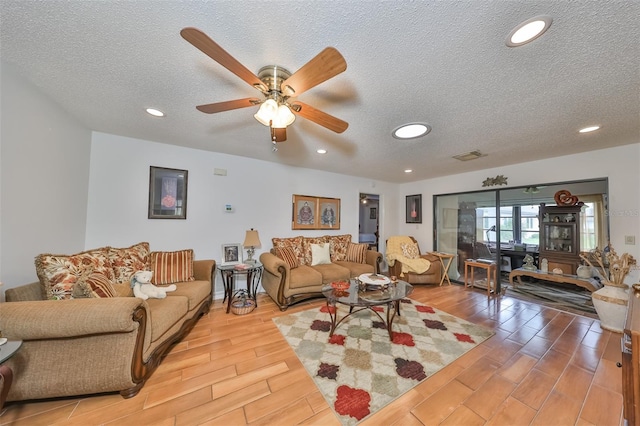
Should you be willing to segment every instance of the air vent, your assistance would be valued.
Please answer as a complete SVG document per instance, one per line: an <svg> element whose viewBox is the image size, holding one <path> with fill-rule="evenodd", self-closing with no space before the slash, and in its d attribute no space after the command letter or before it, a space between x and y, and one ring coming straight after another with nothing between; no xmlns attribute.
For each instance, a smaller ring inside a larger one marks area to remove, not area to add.
<svg viewBox="0 0 640 426"><path fill-rule="evenodd" d="M462 161L467 161L476 159L484 156L487 154L483 154L479 151L472 151L466 153L460 154L453 156L453 158Z"/></svg>

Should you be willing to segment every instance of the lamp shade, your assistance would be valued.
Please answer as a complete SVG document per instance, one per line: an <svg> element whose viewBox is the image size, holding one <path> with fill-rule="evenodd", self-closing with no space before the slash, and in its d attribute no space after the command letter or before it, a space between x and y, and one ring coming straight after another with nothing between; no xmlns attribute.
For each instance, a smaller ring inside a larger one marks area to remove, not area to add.
<svg viewBox="0 0 640 426"><path fill-rule="evenodd" d="M269 126L271 121L273 121L278 113L278 105L275 100L269 99L263 102L258 111L254 116L255 119L265 126Z"/></svg>
<svg viewBox="0 0 640 426"><path fill-rule="evenodd" d="M245 239L243 245L245 247L257 247L261 246L261 243L259 239L259 235L257 230L251 229L252 230L247 230L246 233Z"/></svg>

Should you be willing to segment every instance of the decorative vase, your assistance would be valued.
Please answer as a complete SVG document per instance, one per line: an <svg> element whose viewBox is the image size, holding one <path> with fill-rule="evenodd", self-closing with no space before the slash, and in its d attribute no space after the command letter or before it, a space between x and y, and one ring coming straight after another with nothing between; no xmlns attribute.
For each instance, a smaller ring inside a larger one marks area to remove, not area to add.
<svg viewBox="0 0 640 426"><path fill-rule="evenodd" d="M600 324L603 329L615 332L622 333L624 329L628 302L629 297L628 286L625 284L620 285L606 282L604 287L592 293L592 301L595 309L600 320Z"/></svg>
<svg viewBox="0 0 640 426"><path fill-rule="evenodd" d="M577 269L576 273L579 278L587 279L592 278L593 273L591 267L587 265L580 265Z"/></svg>

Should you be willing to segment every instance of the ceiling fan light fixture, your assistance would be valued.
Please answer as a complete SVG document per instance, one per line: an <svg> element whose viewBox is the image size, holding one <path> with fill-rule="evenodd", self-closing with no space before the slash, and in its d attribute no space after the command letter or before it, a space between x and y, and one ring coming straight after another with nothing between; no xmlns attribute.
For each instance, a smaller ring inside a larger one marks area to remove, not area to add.
<svg viewBox="0 0 640 426"><path fill-rule="evenodd" d="M551 25L553 20L552 17L545 15L541 15L536 17L526 20L514 28L509 34L506 41L506 45L509 47L516 47L521 46L530 42L541 36Z"/></svg>
<svg viewBox="0 0 640 426"><path fill-rule="evenodd" d="M277 102L273 99L268 99L264 102L263 102L258 111L254 116L257 121L266 126L270 126L271 122L278 113L278 107Z"/></svg>
<svg viewBox="0 0 640 426"><path fill-rule="evenodd" d="M427 134L432 130L430 126L426 124L422 123L409 123L400 126L393 130L392 136L397 139L412 139L416 138L421 137Z"/></svg>

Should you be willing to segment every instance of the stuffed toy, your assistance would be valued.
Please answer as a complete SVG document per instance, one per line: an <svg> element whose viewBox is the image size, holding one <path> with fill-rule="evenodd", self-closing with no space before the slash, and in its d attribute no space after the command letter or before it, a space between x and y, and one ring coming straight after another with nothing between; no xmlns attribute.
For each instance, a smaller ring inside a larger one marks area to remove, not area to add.
<svg viewBox="0 0 640 426"><path fill-rule="evenodd" d="M177 288L174 283L166 287L157 287L151 283L152 273L151 271L136 271L131 279L131 286L133 289L134 296L145 300L149 298L155 298L162 299L166 297L166 293L175 291Z"/></svg>

